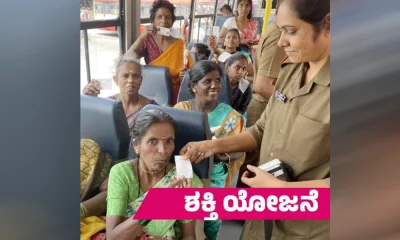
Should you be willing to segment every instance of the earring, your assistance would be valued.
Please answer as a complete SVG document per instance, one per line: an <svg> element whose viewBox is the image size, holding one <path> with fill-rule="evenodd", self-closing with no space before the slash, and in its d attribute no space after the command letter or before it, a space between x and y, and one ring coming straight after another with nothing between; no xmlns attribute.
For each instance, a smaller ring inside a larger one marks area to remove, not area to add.
<svg viewBox="0 0 400 240"><path fill-rule="evenodd" d="M196 89L193 89L193 92L196 92Z"/></svg>

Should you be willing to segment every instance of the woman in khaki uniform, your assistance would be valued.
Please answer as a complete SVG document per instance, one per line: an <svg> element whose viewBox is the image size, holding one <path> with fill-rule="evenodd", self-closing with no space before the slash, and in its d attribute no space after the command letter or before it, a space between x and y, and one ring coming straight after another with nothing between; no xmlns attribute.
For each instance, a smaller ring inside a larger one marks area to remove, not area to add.
<svg viewBox="0 0 400 240"><path fill-rule="evenodd" d="M254 64L253 97L248 106L247 111L247 122L249 127L253 126L260 118L266 107L269 99L274 94L274 86L280 71L281 62L286 56L285 50L277 45L281 33L279 29L276 25L275 19L268 27L267 30L260 39L254 59ZM260 152L258 151L247 152L245 161L239 172L239 177L247 170L246 165L250 164L256 167L259 162L259 156ZM242 182L240 177L237 182L237 187L242 188L249 187Z"/></svg>
<svg viewBox="0 0 400 240"><path fill-rule="evenodd" d="M214 154L225 152L245 152L260 149L260 165L277 158L292 167L295 182L285 182L277 179L265 172L259 170L255 167L248 166L249 171L256 173L254 178L248 178L248 171L242 177L242 181L249 186L270 188L277 187L329 187L330 161L330 59L330 0L280 0L277 12L277 25L281 31L281 35L278 45L284 49L289 58L283 62L275 87L275 92L268 103L266 109L256 124L241 134L216 140L189 143L181 150L181 154L193 162L198 162ZM277 240L294 240L301 239L320 240L329 239L329 221L274 221L272 239ZM264 239L263 221L250 221L245 227L242 239Z"/></svg>

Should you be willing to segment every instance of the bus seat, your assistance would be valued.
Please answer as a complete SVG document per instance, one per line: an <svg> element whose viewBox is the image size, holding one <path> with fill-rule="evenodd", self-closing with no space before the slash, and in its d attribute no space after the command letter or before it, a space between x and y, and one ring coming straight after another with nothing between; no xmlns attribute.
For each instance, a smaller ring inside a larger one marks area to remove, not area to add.
<svg viewBox="0 0 400 240"><path fill-rule="evenodd" d="M263 25L263 17L253 17L254 20L258 21L257 35L258 34L262 35L261 34Z"/></svg>
<svg viewBox="0 0 400 240"><path fill-rule="evenodd" d="M191 50L191 48L197 43L195 42L189 42L188 45L188 49Z"/></svg>
<svg viewBox="0 0 400 240"><path fill-rule="evenodd" d="M205 35L203 39L203 43L207 45L207 42L209 38L211 35Z"/></svg>
<svg viewBox="0 0 400 240"><path fill-rule="evenodd" d="M216 18L214 26L218 26L220 27L220 31L221 30L225 22L228 18L232 18L231 17L223 16L216 16Z"/></svg>
<svg viewBox="0 0 400 240"><path fill-rule="evenodd" d="M192 58L194 64L195 63L199 60L198 59L196 53L196 52L191 51L189 52Z"/></svg>
<svg viewBox="0 0 400 240"><path fill-rule="evenodd" d="M210 128L208 122L208 118L206 114L199 112L161 106L149 104L144 107L141 111L152 109L158 109L167 113L177 122L178 126L176 131L175 140L175 149L171 158L171 162L174 162L174 156L179 155L179 151L189 142L197 141L210 140L211 138L211 133ZM211 169L213 165L213 157L211 157L206 160L204 160L197 164L193 164L193 170L200 179L204 180L211 176Z"/></svg>
<svg viewBox="0 0 400 240"><path fill-rule="evenodd" d="M222 79L222 88L218 98L219 103L224 103L230 105L231 105L232 99L232 90L230 84L229 79L227 75L224 70L224 73ZM182 82L180 88L178 95L178 102L185 101L189 100L193 98L193 96L189 94L188 90L189 86L189 79L190 81L189 74L190 70L185 73L185 74Z"/></svg>
<svg viewBox="0 0 400 240"><path fill-rule="evenodd" d="M272 23L276 14L275 13L271 13L271 14L268 20L268 25Z"/></svg>
<svg viewBox="0 0 400 240"><path fill-rule="evenodd" d="M172 105L172 100L173 96L172 91L172 80L169 71L167 67L154 66L148 65L144 65L142 70L143 80L142 84L139 90L139 94L140 94L150 99L154 100L157 104L165 106L168 105Z"/></svg>
<svg viewBox="0 0 400 240"><path fill-rule="evenodd" d="M80 128L80 135L81 139L91 139L98 143L102 149L110 155L114 161L127 158L130 141L130 137L128 125L123 107L121 102L103 98L83 95L81 95Z"/></svg>

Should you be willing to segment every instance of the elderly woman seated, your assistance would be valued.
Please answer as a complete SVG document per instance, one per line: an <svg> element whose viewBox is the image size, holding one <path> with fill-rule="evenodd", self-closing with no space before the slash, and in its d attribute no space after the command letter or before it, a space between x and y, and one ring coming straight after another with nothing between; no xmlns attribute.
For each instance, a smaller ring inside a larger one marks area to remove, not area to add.
<svg viewBox="0 0 400 240"><path fill-rule="evenodd" d="M169 115L159 110L152 109L140 112L135 119L131 133L133 137L133 146L135 151L140 157L136 159L123 162L116 165L111 169L108 186L107 210L106 227L108 240L119 239L140 239L140 235L144 233L158 239L195 239L195 229L193 221L153 220L144 224L143 221L132 220L132 217L140 206L147 192L154 187L163 187L167 188L178 187L190 188L191 187L202 187L202 183L198 176L194 174L193 179L176 179L176 170L174 164L169 161L175 148L174 142L175 138L176 123Z"/></svg>
<svg viewBox="0 0 400 240"><path fill-rule="evenodd" d="M142 69L140 64L135 58L129 57L120 57L117 61L115 71L114 81L119 88L121 92L113 96L107 97L110 99L117 100L121 101L125 112L128 123L129 128L132 128L134 120L137 114L142 108L148 104L158 104L153 100L151 100L139 94L139 90L143 80L142 73ZM92 80L90 83L85 86L83 90L83 94L93 96L98 96L100 92L101 88L100 82L96 80Z"/></svg>

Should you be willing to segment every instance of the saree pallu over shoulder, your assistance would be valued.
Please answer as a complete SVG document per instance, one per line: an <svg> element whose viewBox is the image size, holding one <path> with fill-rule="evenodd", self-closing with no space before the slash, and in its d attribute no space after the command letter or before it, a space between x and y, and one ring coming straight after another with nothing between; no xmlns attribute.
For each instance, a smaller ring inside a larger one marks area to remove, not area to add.
<svg viewBox="0 0 400 240"><path fill-rule="evenodd" d="M110 155L103 151L98 143L90 139L81 139L80 142L80 201L82 202L86 200L91 197L93 193L95 192L106 179L109 173L112 166L112 160Z"/></svg>
<svg viewBox="0 0 400 240"><path fill-rule="evenodd" d="M210 127L215 127L220 126L214 133L215 137L219 138L229 136L233 136L245 131L246 127L246 122L244 117L229 105L221 103L209 114L208 118ZM239 170L243 163L245 159L245 153L240 158L235 160L228 163L228 174L225 181L225 186L227 187L231 185L232 180L235 175Z"/></svg>
<svg viewBox="0 0 400 240"><path fill-rule="evenodd" d="M152 220L145 228L146 232L150 234L150 235L154 237L163 238L171 240L177 240L182 238L180 230L180 225L185 224L191 222L191 220ZM128 204L127 208L126 217L133 217L139 208L148 192L147 192L140 195L137 199L132 202ZM155 188L164 187L173 181L173 178L176 174L176 168L174 167L154 186ZM200 179L195 174L192 181L193 188L199 188L203 187Z"/></svg>
<svg viewBox="0 0 400 240"><path fill-rule="evenodd" d="M184 66L184 48L185 44L182 39L177 39L171 46L156 59L149 63L149 65L156 66L161 66L168 67L172 79L173 93L173 102L175 105L181 82L179 75L179 73L183 70ZM188 59L188 67L191 68L194 64L193 60L189 54Z"/></svg>

